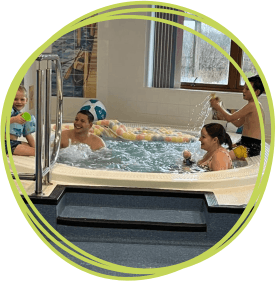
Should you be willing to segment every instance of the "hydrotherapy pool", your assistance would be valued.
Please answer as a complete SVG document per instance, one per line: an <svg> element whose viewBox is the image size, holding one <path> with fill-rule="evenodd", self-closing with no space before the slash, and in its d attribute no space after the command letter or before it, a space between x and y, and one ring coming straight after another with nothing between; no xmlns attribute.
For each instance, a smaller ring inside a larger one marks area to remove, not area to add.
<svg viewBox="0 0 276 281"><path fill-rule="evenodd" d="M203 157L206 152L200 148L200 141L194 141L187 143L176 143L161 141L150 142L146 141L132 141L108 139L104 138L106 144L106 148L93 152L87 145L83 144L73 145L67 148L61 149L58 159L58 163L60 163L75 167L82 168L107 170L137 172L154 173L172 173L205 172L195 164L190 171L183 163L182 150L187 149L192 152L193 158L196 162ZM235 167L240 167L248 165L246 161L237 161L233 163Z"/></svg>
<svg viewBox="0 0 276 281"><path fill-rule="evenodd" d="M115 186L133 188L167 189L182 190L215 191L221 190L225 191L246 189L250 193L254 188L259 170L260 162L260 156L249 158L246 159L247 165L243 167L229 170L201 173L181 173L175 172L171 173L149 172L134 172L113 170L91 169L75 167L60 163L56 164L52 170L52 180L55 181L73 185L102 186ZM18 173L33 173L35 169L34 157L29 157L12 156ZM265 164L267 159L270 145L266 144L265 149ZM240 135L230 133L232 140L237 141ZM178 161L182 161L182 157L180 153ZM140 124L129 124L137 127ZM185 144L180 145L182 151Z"/></svg>

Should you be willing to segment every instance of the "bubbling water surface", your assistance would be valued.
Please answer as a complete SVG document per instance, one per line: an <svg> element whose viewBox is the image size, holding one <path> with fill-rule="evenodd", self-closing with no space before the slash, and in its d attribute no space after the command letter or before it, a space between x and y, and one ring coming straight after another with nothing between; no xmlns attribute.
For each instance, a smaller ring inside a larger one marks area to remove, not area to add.
<svg viewBox="0 0 276 281"><path fill-rule="evenodd" d="M84 144L73 145L67 148L61 149L59 155L57 162L76 167L83 168L107 170L114 170L136 172L161 173L176 173L199 172L205 171L197 166L196 162L203 158L206 151L202 150L199 141L187 143L175 143L160 141L155 141L151 142L145 141L130 141L109 139L105 139L106 148L93 152L88 145ZM198 136L211 110L210 103L210 96L207 96L200 104L195 106L201 108L200 113L196 115L194 108L192 112L192 117L190 121L194 121L192 132ZM192 158L195 163L189 170L183 163L183 150L189 150L192 154ZM241 167L247 164L246 161L233 163L235 168Z"/></svg>
<svg viewBox="0 0 276 281"><path fill-rule="evenodd" d="M200 142L198 141L187 143L154 142L142 141L129 141L105 139L106 148L93 152L88 145L82 144L72 145L67 148L61 149L57 162L76 167L94 169L115 170L135 172L164 173L182 173L186 172L182 154L183 150L188 149L193 155L193 159L197 161L202 158L205 153L206 152L200 149ZM200 168L195 171L200 171Z"/></svg>

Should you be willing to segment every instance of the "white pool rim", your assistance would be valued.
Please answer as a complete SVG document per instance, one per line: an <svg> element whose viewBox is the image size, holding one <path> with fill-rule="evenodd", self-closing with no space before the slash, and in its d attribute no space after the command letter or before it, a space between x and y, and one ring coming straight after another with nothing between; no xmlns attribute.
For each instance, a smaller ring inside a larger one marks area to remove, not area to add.
<svg viewBox="0 0 276 281"><path fill-rule="evenodd" d="M131 172L120 171L100 170L96 170L74 167L58 163L53 167L51 175L52 180L71 185L85 185L90 186L94 185L145 188L176 189L174 190L212 190L220 188L232 188L244 186L254 186L256 182L259 170L261 156L256 156L255 157L247 158L248 165L240 168L202 173L179 174L173 173L153 173ZM35 164L34 157L12 156L18 173L34 173L35 169ZM265 149L265 167L269 152L269 146L266 142ZM233 138L237 137L236 134L230 134L232 139Z"/></svg>

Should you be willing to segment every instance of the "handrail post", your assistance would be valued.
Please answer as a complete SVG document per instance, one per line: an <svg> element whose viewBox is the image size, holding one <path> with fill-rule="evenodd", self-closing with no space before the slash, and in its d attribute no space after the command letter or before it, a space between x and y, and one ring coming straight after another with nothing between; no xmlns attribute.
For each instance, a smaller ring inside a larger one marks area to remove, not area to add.
<svg viewBox="0 0 276 281"><path fill-rule="evenodd" d="M42 194L42 148L43 126L42 113L41 115L43 101L43 97L44 75L44 71L39 69L38 71L37 69L37 91L36 112L36 117L37 121L36 132L36 139L35 160L35 164L36 170L35 168L36 177L35 192L38 196Z"/></svg>
<svg viewBox="0 0 276 281"><path fill-rule="evenodd" d="M52 69L48 67L48 62L47 60L46 79L46 86L45 105L45 155L45 163L44 167L49 167L50 165L50 145L51 125L51 116L50 111L51 109L50 104L52 89L51 80L52 82ZM48 172L46 176L45 174L44 180L45 184L49 184L51 179L51 172Z"/></svg>
<svg viewBox="0 0 276 281"><path fill-rule="evenodd" d="M60 148L62 124L63 106L63 84L61 72L61 63L58 55L43 53L35 60L39 62L46 60L47 62L46 77L46 96L45 94L44 71L39 68L37 71L37 89L36 112L36 133L35 162L35 174L28 174L24 173L18 174L20 179L31 180L35 180L35 193L38 195L43 195L42 190L42 180L46 184L50 184L51 174L51 170L57 160ZM55 61L56 66L57 86L57 105L56 124L56 128L53 151L51 157L50 154L51 119L50 111L51 113L50 102L52 89L51 85L52 77L52 68L47 66L49 61ZM44 155L44 162L42 162L42 152Z"/></svg>
<svg viewBox="0 0 276 281"><path fill-rule="evenodd" d="M61 64L59 59L58 59L54 62L56 62L56 66L57 84L58 91L57 94L57 99L56 118L56 126L54 144L53 150L51 158L51 167L57 160L58 154L59 154L61 138L62 123L63 107L63 92L62 94L63 83L61 73Z"/></svg>
<svg viewBox="0 0 276 281"><path fill-rule="evenodd" d="M37 59L38 62L45 60L47 61L46 78L46 96L45 96L43 87L44 83L44 74L43 70L38 70L37 78L38 82L37 89L37 102L36 113L37 119L36 142L36 188L35 193L38 195L42 195L42 181L43 179L45 184L50 184L51 170L57 159L60 148L62 124L63 102L63 94L62 92L63 84L61 72L61 64L58 55L52 54L41 54ZM51 89L51 68L48 68L48 61L55 61L56 65L57 85L57 105L56 128L53 151L50 158L50 146L51 124L50 109ZM42 164L42 153L44 153L44 161ZM44 147L43 144L43 139L44 141ZM44 108L42 107L44 103Z"/></svg>

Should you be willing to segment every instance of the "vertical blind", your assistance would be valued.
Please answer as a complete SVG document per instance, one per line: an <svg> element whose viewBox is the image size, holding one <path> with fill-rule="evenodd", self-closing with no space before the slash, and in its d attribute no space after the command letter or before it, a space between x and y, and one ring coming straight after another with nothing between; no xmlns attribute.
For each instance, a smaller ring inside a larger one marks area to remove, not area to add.
<svg viewBox="0 0 276 281"><path fill-rule="evenodd" d="M175 57L176 35L177 28L169 24L159 22L155 22L154 44L153 83L153 87L160 88L173 88L174 86ZM170 21L177 22L177 16L169 13L156 12L155 15L156 18L165 19ZM155 7L169 10L176 10L171 8L160 6Z"/></svg>

